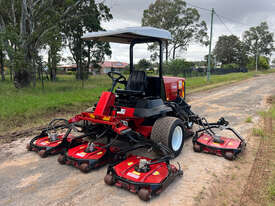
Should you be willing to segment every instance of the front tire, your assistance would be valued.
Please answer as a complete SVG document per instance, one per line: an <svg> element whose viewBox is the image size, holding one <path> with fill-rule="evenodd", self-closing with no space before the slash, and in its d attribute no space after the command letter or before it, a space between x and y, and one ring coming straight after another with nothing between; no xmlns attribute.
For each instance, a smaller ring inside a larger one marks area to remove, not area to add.
<svg viewBox="0 0 275 206"><path fill-rule="evenodd" d="M175 117L162 117L164 118L157 119L153 126L151 135L151 139L155 142L158 143L160 142L166 146L171 149L175 156L175 157L179 155L181 151L184 144L184 137L185 135L184 130L184 126L183 121Z"/></svg>

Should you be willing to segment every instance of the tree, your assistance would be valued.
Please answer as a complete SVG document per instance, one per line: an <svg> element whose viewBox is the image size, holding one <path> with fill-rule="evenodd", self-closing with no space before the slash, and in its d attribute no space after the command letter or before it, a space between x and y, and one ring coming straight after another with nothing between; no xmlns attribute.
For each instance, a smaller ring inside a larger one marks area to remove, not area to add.
<svg viewBox="0 0 275 206"><path fill-rule="evenodd" d="M189 44L194 41L202 43L204 45L208 45L207 27L205 21L200 21L200 15L197 9L193 8L187 8L186 3L182 0L156 0L154 4L153 2L146 11L145 9L143 13L142 24L144 26L152 26L170 31L172 35L172 40L168 42L169 47L169 55L170 57L172 52L172 58L175 59L177 49L186 50ZM154 51L156 48L156 43L148 49Z"/></svg>
<svg viewBox="0 0 275 206"><path fill-rule="evenodd" d="M57 1L51 0L11 0L9 1L0 1L0 30L5 32L5 37L4 43L7 54L12 63L11 68L14 68L14 80L17 87L29 86L32 81L35 87L36 78L38 69L37 62L40 58L39 51L47 45L49 45L50 53L51 66L56 68L58 52L60 48L58 44L60 40L61 27L72 22L81 26L83 21L91 21L90 15L94 17L91 24L95 21L96 26L101 19L106 19L110 16L106 17L108 9L103 3L94 4L94 0L61 0ZM89 10L91 13L81 13L83 7L88 7L91 5L97 5L98 10ZM53 38L49 38L50 35ZM55 37L59 37L56 40Z"/></svg>
<svg viewBox="0 0 275 206"><path fill-rule="evenodd" d="M137 65L138 69L142 69L142 70L150 68L152 66L151 62L145 59L141 59L141 61L140 59Z"/></svg>
<svg viewBox="0 0 275 206"><path fill-rule="evenodd" d="M268 25L266 22L262 22L259 26L253 27L252 27L247 31L245 31L244 36L244 42L246 47L250 54L254 56L256 64L256 71L258 66L257 61L258 63L258 57L262 55L269 56L271 55L274 50L274 44L273 46L274 40L274 33L270 32L269 29Z"/></svg>
<svg viewBox="0 0 275 206"><path fill-rule="evenodd" d="M87 68L89 68L90 64L96 64L103 61L105 55L111 56L110 46L109 43L104 42L90 41L83 41L81 38L85 32L99 31L104 29L101 26L101 20L109 21L112 17L110 10L107 6L102 3L97 3L93 0L83 0L83 2L77 6L76 10L70 12L71 21L63 25L62 30L66 37L66 40L70 50L78 69L76 75L77 79L82 79L87 78Z"/></svg>
<svg viewBox="0 0 275 206"><path fill-rule="evenodd" d="M269 62L269 58L268 58L264 56L259 56L258 61L258 69L261 70L266 70L270 68ZM250 56L247 66L248 69L251 70L255 69L255 58L251 57Z"/></svg>
<svg viewBox="0 0 275 206"><path fill-rule="evenodd" d="M215 48L213 52L216 57L217 61L221 62L223 64L228 64L235 63L237 62L239 46L240 46L241 42L237 36L233 35L228 36L224 35L223 35L221 36L220 36L215 46Z"/></svg>

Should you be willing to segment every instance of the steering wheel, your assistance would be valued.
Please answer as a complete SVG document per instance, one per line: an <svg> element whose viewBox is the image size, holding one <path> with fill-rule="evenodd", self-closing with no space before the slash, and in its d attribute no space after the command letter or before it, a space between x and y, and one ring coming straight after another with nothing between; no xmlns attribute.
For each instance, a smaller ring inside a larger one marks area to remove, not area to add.
<svg viewBox="0 0 275 206"><path fill-rule="evenodd" d="M112 92L116 85L118 83L126 85L127 83L126 77L121 74L122 73L112 71L110 72L108 72L107 75L112 79L113 83L112 87L110 91Z"/></svg>
<svg viewBox="0 0 275 206"><path fill-rule="evenodd" d="M112 71L107 73L110 78L111 78L113 82L122 83L120 84L125 84L126 80L125 75L124 77L121 73Z"/></svg>

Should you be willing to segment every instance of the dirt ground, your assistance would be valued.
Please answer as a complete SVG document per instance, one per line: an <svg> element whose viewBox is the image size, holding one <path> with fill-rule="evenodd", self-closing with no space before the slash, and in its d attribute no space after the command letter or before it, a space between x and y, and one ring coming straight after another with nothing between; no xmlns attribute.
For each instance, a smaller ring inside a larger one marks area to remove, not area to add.
<svg viewBox="0 0 275 206"><path fill-rule="evenodd" d="M232 126L239 131L248 142L247 149L236 161L232 162L217 156L193 152L191 139L187 139L182 152L173 162L179 162L183 169L184 173L183 177L176 179L161 195L154 198L148 203L144 203L135 195L127 191L118 188L105 185L103 179L106 173L106 167L91 172L87 174L83 174L78 170L72 167L58 165L56 155L42 160L36 153L26 151L25 147L31 136L23 137L11 143L0 144L0 205L56 205L60 206L67 205L144 205L183 205L187 206L192 205L239 205L243 189L246 185L246 181L249 175L259 146L260 138L251 136L251 128L255 127L259 122L259 118L257 112L265 108L265 99L270 95L275 93L275 74L268 74L259 76L233 85L219 88L207 92L197 93L189 96L189 102L196 113L206 116L209 120L214 121L222 116L229 120ZM247 117L252 117L253 123L245 123Z"/></svg>

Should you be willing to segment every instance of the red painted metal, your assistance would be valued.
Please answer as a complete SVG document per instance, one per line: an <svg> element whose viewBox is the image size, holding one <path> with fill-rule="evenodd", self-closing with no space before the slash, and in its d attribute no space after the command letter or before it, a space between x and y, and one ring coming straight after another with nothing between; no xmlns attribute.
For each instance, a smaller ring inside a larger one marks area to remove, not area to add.
<svg viewBox="0 0 275 206"><path fill-rule="evenodd" d="M102 116L106 116L110 115L111 110L111 106L113 106L115 101L115 94L114 94L111 92L103 92L97 104L97 106L95 110L94 115Z"/></svg>
<svg viewBox="0 0 275 206"><path fill-rule="evenodd" d="M171 101L176 99L178 93L180 95L178 96L184 97L185 94L184 93L185 79L180 77L170 77L164 76L163 78L164 82L166 95L167 101ZM182 85L182 87L181 88L178 86Z"/></svg>

